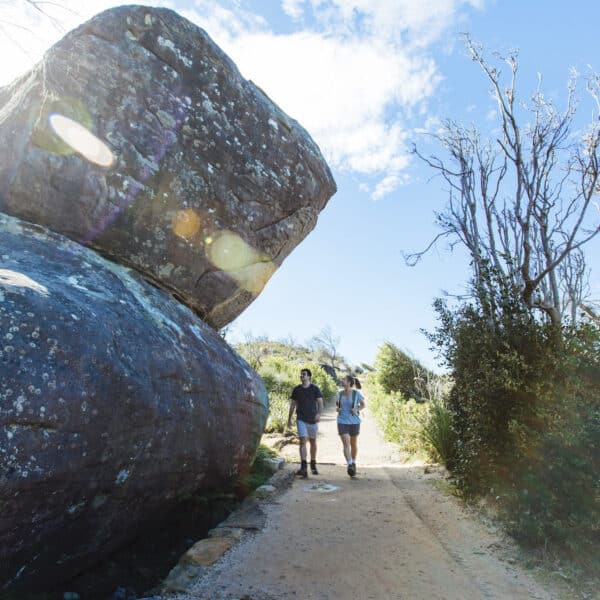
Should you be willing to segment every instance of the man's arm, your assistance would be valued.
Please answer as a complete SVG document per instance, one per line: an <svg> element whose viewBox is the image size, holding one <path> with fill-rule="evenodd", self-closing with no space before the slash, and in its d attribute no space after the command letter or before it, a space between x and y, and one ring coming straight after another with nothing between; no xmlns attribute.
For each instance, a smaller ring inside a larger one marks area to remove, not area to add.
<svg viewBox="0 0 600 600"><path fill-rule="evenodd" d="M291 428L292 426L292 418L293 414L296 409L297 405L297 401L292 398L290 398L290 404L288 418L287 424L287 428Z"/></svg>
<svg viewBox="0 0 600 600"><path fill-rule="evenodd" d="M317 413L315 417L315 422L319 422L320 420L324 405L322 396L317 398L318 409Z"/></svg>

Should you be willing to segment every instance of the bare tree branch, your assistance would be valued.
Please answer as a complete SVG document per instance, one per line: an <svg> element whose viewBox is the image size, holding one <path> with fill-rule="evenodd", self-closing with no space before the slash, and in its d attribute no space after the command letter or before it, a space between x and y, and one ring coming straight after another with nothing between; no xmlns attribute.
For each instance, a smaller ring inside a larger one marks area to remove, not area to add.
<svg viewBox="0 0 600 600"><path fill-rule="evenodd" d="M580 139L573 141L573 123L580 101L577 92L577 77L572 73L568 81L565 108L561 111L542 93L542 77L538 77L537 88L528 102L518 102L516 87L518 67L517 52L513 51L504 56L496 55L496 59L509 66L507 77L485 57L482 46L465 36L468 51L473 61L478 64L491 87L492 95L497 104L501 135L495 140L484 140L475 126L466 127L451 120L445 120L440 133L433 136L447 154L448 160L434 155L426 157L415 148L413 152L447 183L449 193L446 208L435 216L441 231L423 252L404 254L405 262L413 267L442 236L466 246L472 258L476 293L480 298L491 297L489 279L481 274L490 265L513 286L522 290L522 301L530 308L542 310L554 324L559 324L563 318L575 319L577 307L589 291L585 283L588 270L581 248L600 232L600 222L589 226L593 198L600 188L600 75L594 74L586 81L586 89L595 107L589 127Z"/></svg>

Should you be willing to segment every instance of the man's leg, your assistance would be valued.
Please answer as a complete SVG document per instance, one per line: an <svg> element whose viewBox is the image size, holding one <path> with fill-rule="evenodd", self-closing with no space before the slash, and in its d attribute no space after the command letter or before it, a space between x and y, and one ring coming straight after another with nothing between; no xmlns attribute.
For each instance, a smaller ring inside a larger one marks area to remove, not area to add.
<svg viewBox="0 0 600 600"><path fill-rule="evenodd" d="M316 464L317 446L317 442L316 438L309 438L310 448L310 461L311 471L313 475L318 475L318 472Z"/></svg>
<svg viewBox="0 0 600 600"><path fill-rule="evenodd" d="M299 447L300 454L300 458L302 463L306 463L307 459L307 451L306 444L307 438L305 437L300 437L300 449Z"/></svg>
<svg viewBox="0 0 600 600"><path fill-rule="evenodd" d="M299 470L298 469L297 474L305 478L307 477L307 454L306 443L307 437L300 437L300 452L301 466Z"/></svg>
<svg viewBox="0 0 600 600"><path fill-rule="evenodd" d="M297 425L300 444L299 450L300 454L301 466L296 474L304 478L308 477L307 470L307 451L306 447L307 433L306 423L302 421L297 419Z"/></svg>

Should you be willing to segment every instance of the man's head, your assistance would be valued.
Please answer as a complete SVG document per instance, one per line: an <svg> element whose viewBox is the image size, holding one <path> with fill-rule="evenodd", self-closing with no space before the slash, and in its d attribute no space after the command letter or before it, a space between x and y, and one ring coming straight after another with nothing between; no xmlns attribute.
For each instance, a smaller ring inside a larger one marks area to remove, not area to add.
<svg viewBox="0 0 600 600"><path fill-rule="evenodd" d="M301 368L300 376L302 383L302 384L307 385L310 383L312 376L310 369L306 368L302 369Z"/></svg>

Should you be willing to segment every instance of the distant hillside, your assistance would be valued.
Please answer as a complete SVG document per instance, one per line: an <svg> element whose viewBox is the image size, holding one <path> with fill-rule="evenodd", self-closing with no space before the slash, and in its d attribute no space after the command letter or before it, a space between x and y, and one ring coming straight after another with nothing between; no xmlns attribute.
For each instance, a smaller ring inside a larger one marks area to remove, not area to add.
<svg viewBox="0 0 600 600"><path fill-rule="evenodd" d="M350 365L344 357L336 356L333 362L330 356L320 348L311 348L302 345L280 341L273 341L266 339L256 339L254 340L232 345L236 350L253 368L258 369L262 366L266 359L270 357L276 357L284 359L288 362L297 363L301 368L303 364L315 363L320 365L336 380L348 373L354 373L358 374L373 368L365 364L357 365Z"/></svg>

